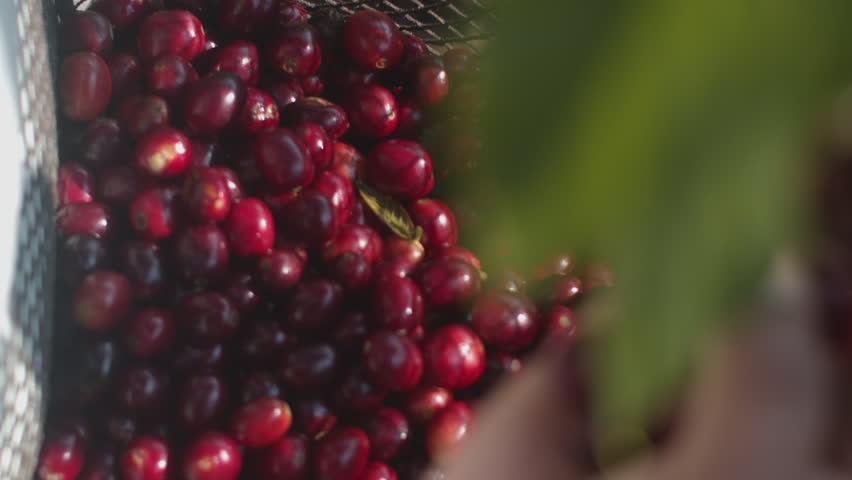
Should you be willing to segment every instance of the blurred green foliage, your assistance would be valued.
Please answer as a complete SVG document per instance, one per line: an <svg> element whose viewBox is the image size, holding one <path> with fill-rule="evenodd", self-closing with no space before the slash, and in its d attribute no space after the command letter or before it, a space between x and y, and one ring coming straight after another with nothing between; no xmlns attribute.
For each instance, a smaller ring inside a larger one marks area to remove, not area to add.
<svg viewBox="0 0 852 480"><path fill-rule="evenodd" d="M539 0L504 4L497 36L485 60L484 155L473 184L466 183L465 192L482 207L473 247L492 265L498 261L522 268L568 246L584 258L606 258L616 272L618 308L611 327L595 342L594 354L597 422L606 439L637 428L659 409L666 394L675 390L708 333L755 292L776 248L794 245L807 229L807 201L805 191L812 163L805 154L814 120L833 94L852 79L851 2L836 0L789 1L695 0L606 1Z"/></svg>

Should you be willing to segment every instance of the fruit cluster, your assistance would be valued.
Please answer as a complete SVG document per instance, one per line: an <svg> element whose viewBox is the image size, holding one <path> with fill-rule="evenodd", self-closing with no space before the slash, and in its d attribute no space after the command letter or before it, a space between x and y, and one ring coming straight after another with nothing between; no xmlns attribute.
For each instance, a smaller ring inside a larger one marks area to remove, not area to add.
<svg viewBox="0 0 852 480"><path fill-rule="evenodd" d="M96 0L90 10L75 12L62 20L59 42L64 52L59 78L63 162L59 172L59 322L74 325L61 339L46 442L37 474L39 480L237 480L370 480L412 478L461 442L474 425L472 405L500 376L520 370L521 358L549 335L571 340L576 330L570 303L584 292L583 282L570 274L575 262L567 255L537 275L543 287L528 295L521 277L500 277L484 288L480 260L460 245L455 213L443 202L430 197L436 178L430 153L417 142L425 123L450 94L450 76L462 83L474 68L472 53L460 47L436 57L422 40L401 30L387 14L363 9L344 19L332 9L309 13L296 2L280 0Z"/></svg>

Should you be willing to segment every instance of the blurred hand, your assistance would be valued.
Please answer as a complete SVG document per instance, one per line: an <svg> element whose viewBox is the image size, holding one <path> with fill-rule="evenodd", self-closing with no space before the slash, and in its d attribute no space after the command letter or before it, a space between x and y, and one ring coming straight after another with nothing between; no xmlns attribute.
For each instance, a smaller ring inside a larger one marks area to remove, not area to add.
<svg viewBox="0 0 852 480"><path fill-rule="evenodd" d="M712 349L688 398L670 446L596 478L603 480L720 480L805 479L826 480L850 478L850 473L828 468L824 453L830 431L833 373L825 350L814 331L815 315L803 276L790 261L781 261L772 275L766 302L748 330ZM476 432L447 466L447 480L587 480L571 460L571 432L578 430L571 408L566 408L565 373L558 354L550 351L531 363L530 367L482 406Z"/></svg>

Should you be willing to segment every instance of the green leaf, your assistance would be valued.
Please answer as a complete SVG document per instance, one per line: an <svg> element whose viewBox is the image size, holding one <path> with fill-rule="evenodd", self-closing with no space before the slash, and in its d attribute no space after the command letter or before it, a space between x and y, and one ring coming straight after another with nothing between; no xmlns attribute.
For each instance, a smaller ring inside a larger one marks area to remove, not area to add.
<svg viewBox="0 0 852 480"><path fill-rule="evenodd" d="M723 0L685 2L681 0L585 2L571 0L508 3L501 15L504 22L486 60L486 107L483 118L485 150L481 167L461 193L477 204L484 217L478 225L474 246L487 262L507 262L516 267L530 265L551 253L571 247L585 257L607 258L617 273L618 314L594 350L598 422L606 437L637 428L659 407L664 394L676 388L708 333L754 293L775 249L792 245L806 228L803 189L809 174L805 150L810 121L839 86L849 81L848 29L843 26L852 8L839 0L751 2Z"/></svg>

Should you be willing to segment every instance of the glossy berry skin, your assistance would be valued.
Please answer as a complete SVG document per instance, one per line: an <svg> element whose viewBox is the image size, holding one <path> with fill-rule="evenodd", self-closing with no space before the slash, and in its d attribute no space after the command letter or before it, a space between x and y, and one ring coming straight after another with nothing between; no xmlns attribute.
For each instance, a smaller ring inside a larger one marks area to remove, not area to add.
<svg viewBox="0 0 852 480"><path fill-rule="evenodd" d="M168 311L157 308L145 308L129 318L124 328L124 344L127 351L134 356L146 358L159 355L169 350L175 340L176 332L175 322L172 316Z"/></svg>
<svg viewBox="0 0 852 480"><path fill-rule="evenodd" d="M266 86L264 90L271 95L275 99L280 111L283 111L284 108L289 105L304 97L304 92L299 82L295 80L291 80L287 81L282 81ZM295 126L295 122L290 123Z"/></svg>
<svg viewBox="0 0 852 480"><path fill-rule="evenodd" d="M345 111L342 107L320 97L304 97L285 106L281 111L282 123L289 126L294 126L308 122L318 124L324 128L331 139L336 140L344 134L349 127L349 120Z"/></svg>
<svg viewBox="0 0 852 480"><path fill-rule="evenodd" d="M317 96L322 94L325 89L325 85L322 78L316 74L306 77L302 78L300 83L304 92L308 96Z"/></svg>
<svg viewBox="0 0 852 480"><path fill-rule="evenodd" d="M174 251L174 264L178 273L184 280L201 284L219 279L226 274L230 256L226 236L217 226L209 224L188 226L175 236Z"/></svg>
<svg viewBox="0 0 852 480"><path fill-rule="evenodd" d="M360 354L363 349L363 343L367 336L373 329L368 315L364 312L356 310L350 310L342 315L335 325L331 335L332 340L337 348L347 355L351 354L353 355Z"/></svg>
<svg viewBox="0 0 852 480"><path fill-rule="evenodd" d="M196 372L217 371L222 369L229 359L229 354L222 344L218 344L210 346L199 346L188 344L180 347L175 353L171 360L171 365L175 371L184 374Z"/></svg>
<svg viewBox="0 0 852 480"><path fill-rule="evenodd" d="M441 201L430 198L422 198L409 205L408 211L415 223L423 229L423 236L421 240L426 248L453 245L458 241L458 229L455 216L450 208Z"/></svg>
<svg viewBox="0 0 852 480"><path fill-rule="evenodd" d="M228 297L236 308L243 314L252 313L257 307L261 298L260 293L254 282L253 276L247 273L238 272L231 275L226 279L222 288L223 293Z"/></svg>
<svg viewBox="0 0 852 480"><path fill-rule="evenodd" d="M188 137L182 131L168 127L162 127L148 133L140 139L135 151L135 162L138 168L152 176L159 177L174 177L180 175L186 171L190 164L192 146Z"/></svg>
<svg viewBox="0 0 852 480"><path fill-rule="evenodd" d="M182 461L182 471L184 480L236 480L242 468L242 455L236 442L227 435L217 432L209 432L201 435L189 444Z"/></svg>
<svg viewBox="0 0 852 480"><path fill-rule="evenodd" d="M127 315L132 299L131 285L127 277L119 273L110 271L94 271L85 277L74 295L73 306L74 317L80 326L91 331L104 331L113 328Z"/></svg>
<svg viewBox="0 0 852 480"><path fill-rule="evenodd" d="M60 243L58 258L58 273L68 285L76 285L87 274L95 270L103 268L107 263L109 252L105 241L97 237L86 234L78 234L69 237Z"/></svg>
<svg viewBox="0 0 852 480"><path fill-rule="evenodd" d="M285 402L276 398L268 397L259 397L240 407L235 413L231 424L235 440L248 448L257 448L269 445L280 439L290 428L292 421L292 415L289 405Z"/></svg>
<svg viewBox="0 0 852 480"><path fill-rule="evenodd" d="M152 436L144 435L134 439L128 446L121 457L120 464L122 476L125 480L166 480L169 463L169 448L162 439Z"/></svg>
<svg viewBox="0 0 852 480"><path fill-rule="evenodd" d="M122 153L124 148L121 127L115 119L102 117L94 120L87 125L80 140L78 155L81 162L90 168L97 169L124 159Z"/></svg>
<svg viewBox="0 0 852 480"><path fill-rule="evenodd" d="M380 462L370 462L357 480L398 480L398 475L391 467L384 463Z"/></svg>
<svg viewBox="0 0 852 480"><path fill-rule="evenodd" d="M219 3L218 10L218 24L223 31L231 33L244 35L256 32L264 28L271 21L275 8L275 0L223 0Z"/></svg>
<svg viewBox="0 0 852 480"><path fill-rule="evenodd" d="M315 74L319 68L322 61L322 51L318 35L312 26L306 23L302 23L289 26L277 31L275 35L268 43L265 56L266 62L272 70L278 73L293 77L300 78L308 77Z"/></svg>
<svg viewBox="0 0 852 480"><path fill-rule="evenodd" d="M194 68L186 59L176 55L165 55L157 59L149 68L147 74L147 84L150 92L170 100L174 100L184 93L188 86L198 80L198 75Z"/></svg>
<svg viewBox="0 0 852 480"><path fill-rule="evenodd" d="M399 116L399 120L397 128L393 133L393 137L413 140L419 138L422 133L426 119L423 109L413 100L409 98L405 98L398 101Z"/></svg>
<svg viewBox="0 0 852 480"><path fill-rule="evenodd" d="M312 188L304 188L298 196L287 204L282 215L283 224L289 237L296 241L311 246L319 246L332 239L337 232L338 225L336 213L332 202L323 194Z"/></svg>
<svg viewBox="0 0 852 480"><path fill-rule="evenodd" d="M383 258L386 262L393 263L400 263L411 269L420 263L424 257L425 253L425 249L421 243L402 238L402 237L393 236L384 240Z"/></svg>
<svg viewBox="0 0 852 480"><path fill-rule="evenodd" d="M367 374L372 382L382 388L393 391L400 391L412 389L418 384L423 374L423 357L417 345L406 336L388 331L380 331L369 336L364 345L362 359Z"/></svg>
<svg viewBox="0 0 852 480"><path fill-rule="evenodd" d="M284 191L307 185L313 179L315 167L304 144L292 130L284 128L280 128L268 132L264 132L258 135L253 144L253 152L256 164L265 182L275 189Z"/></svg>
<svg viewBox="0 0 852 480"><path fill-rule="evenodd" d="M257 84L259 76L260 66L259 52L255 44L244 40L237 40L214 50L209 71L213 72L220 71L230 72L236 74L246 85L253 86Z"/></svg>
<svg viewBox="0 0 852 480"><path fill-rule="evenodd" d="M325 131L320 125L313 123L304 123L293 128L293 131L306 148L317 172L326 168L330 165L333 158L333 144Z"/></svg>
<svg viewBox="0 0 852 480"><path fill-rule="evenodd" d="M548 337L553 338L570 343L577 339L579 335L579 329L575 314L571 308L561 305L554 305L542 315L542 325Z"/></svg>
<svg viewBox="0 0 852 480"><path fill-rule="evenodd" d="M121 30L136 22L146 12L150 5L136 0L96 0L90 9L101 13L107 17L117 30Z"/></svg>
<svg viewBox="0 0 852 480"><path fill-rule="evenodd" d="M482 376L486 366L485 349L483 343L475 333L467 327L456 324L450 324L433 331L427 338L422 347L424 362L424 381L429 384L452 390L457 390L472 385Z"/></svg>
<svg viewBox="0 0 852 480"><path fill-rule="evenodd" d="M224 220L228 215L231 205L231 189L228 184L228 179L220 168L210 167L198 167L189 171L184 182L181 197L184 209L189 216L200 222L218 222Z"/></svg>
<svg viewBox="0 0 852 480"><path fill-rule="evenodd" d="M459 304L473 297L479 292L481 280L480 272L467 262L451 258L449 259L437 259L424 264L418 273L418 281L427 305L439 308Z"/></svg>
<svg viewBox="0 0 852 480"><path fill-rule="evenodd" d="M403 52L401 60L394 68L396 75L400 81L405 81L410 75L414 67L420 59L429 55L429 50L428 46L422 39L415 35L407 32L402 34Z"/></svg>
<svg viewBox="0 0 852 480"><path fill-rule="evenodd" d="M409 419L416 423L427 423L438 413L449 405L453 399L452 393L448 390L440 387L432 386L423 386L406 393L402 400L401 407Z"/></svg>
<svg viewBox="0 0 852 480"><path fill-rule="evenodd" d="M246 100L236 119L236 127L249 136L265 131L274 129L279 125L280 116L278 105L274 98L266 92L252 87L247 88Z"/></svg>
<svg viewBox="0 0 852 480"><path fill-rule="evenodd" d="M80 51L88 51L104 56L110 53L113 41L113 30L110 21L103 15L94 11L77 11L64 17L60 26L58 43L64 52L68 53Z"/></svg>
<svg viewBox="0 0 852 480"><path fill-rule="evenodd" d="M483 386L487 388L496 384L501 380L506 379L523 371L523 364L520 358L508 353L500 352L492 352L487 356L486 367L486 371L477 387Z"/></svg>
<svg viewBox="0 0 852 480"><path fill-rule="evenodd" d="M167 401L169 382L168 376L161 370L155 366L137 365L127 368L119 378L117 383L116 392L119 405L132 414L146 416L160 414Z"/></svg>
<svg viewBox="0 0 852 480"><path fill-rule="evenodd" d="M362 255L350 252L346 252L336 257L330 263L327 268L329 275L344 287L347 291L357 291L367 287L370 283L372 276L372 263L366 260Z"/></svg>
<svg viewBox="0 0 852 480"><path fill-rule="evenodd" d="M150 179L139 175L137 171L129 166L123 165L103 170L98 177L98 197L106 204L124 209L141 191L148 187L150 183Z"/></svg>
<svg viewBox="0 0 852 480"><path fill-rule="evenodd" d="M382 389L376 386L369 381L362 368L357 368L345 377L337 389L337 396L336 400L338 409L342 411L348 411L360 414L372 411L382 406L384 401L388 394L387 390Z"/></svg>
<svg viewBox="0 0 852 480"><path fill-rule="evenodd" d="M414 97L421 106L428 107L433 107L438 105L444 101L448 95L450 90L450 79L440 59L432 57L424 57L414 66L412 74L411 85Z"/></svg>
<svg viewBox="0 0 852 480"><path fill-rule="evenodd" d="M142 65L137 57L128 53L122 52L113 55L108 62L112 83L112 98L114 102L142 92L143 88L143 70Z"/></svg>
<svg viewBox="0 0 852 480"><path fill-rule="evenodd" d="M372 70L381 70L393 68L401 59L404 47L402 35L394 21L384 13L373 10L361 10L349 16L345 22L343 31L344 47L352 60L363 69Z"/></svg>
<svg viewBox="0 0 852 480"><path fill-rule="evenodd" d="M220 71L211 73L199 80L189 87L184 98L183 110L184 120L189 130L199 135L212 135L223 131L237 116L243 107L246 97L246 86L238 76L229 72Z"/></svg>
<svg viewBox="0 0 852 480"><path fill-rule="evenodd" d="M226 341L233 337L236 333L240 323L240 315L231 302L224 295L214 292L202 292L187 297L181 304L176 314L188 340L196 345L207 346Z"/></svg>
<svg viewBox="0 0 852 480"><path fill-rule="evenodd" d="M134 198L129 207L129 214L132 228L146 238L153 240L159 240L170 236L178 220L176 208L178 193L176 189L167 187L154 187L140 193Z"/></svg>
<svg viewBox="0 0 852 480"><path fill-rule="evenodd" d="M309 17L307 10L297 1L280 1L278 7L275 12L275 20L274 25L281 27L285 27L295 24L307 22Z"/></svg>
<svg viewBox="0 0 852 480"><path fill-rule="evenodd" d="M300 391L313 390L327 385L335 379L339 363L338 353L331 345L323 343L301 346L290 351L285 357L283 366L280 371L280 376L286 385Z"/></svg>
<svg viewBox="0 0 852 480"><path fill-rule="evenodd" d="M41 480L75 480L83 468L85 457L85 452L81 442L75 441L70 441L65 438L59 437L48 440L42 448L39 460L39 465L36 475L36 479Z"/></svg>
<svg viewBox="0 0 852 480"><path fill-rule="evenodd" d="M274 245L275 239L275 226L270 210L261 200L254 198L245 198L231 208L231 212L225 222L224 229L228 237L232 252L238 256L247 257L260 256L270 251Z"/></svg>
<svg viewBox="0 0 852 480"><path fill-rule="evenodd" d="M365 166L367 179L373 186L398 199L404 201L415 200L429 194L434 186L433 166L431 158L424 148L415 142L399 139L391 139L378 144L370 153Z"/></svg>
<svg viewBox="0 0 852 480"><path fill-rule="evenodd" d="M149 63L165 55L177 55L189 61L193 60L197 55L203 51L205 40L204 29L199 19L190 12L183 10L163 10L154 13L144 19L137 35L137 51L142 60Z"/></svg>
<svg viewBox="0 0 852 480"><path fill-rule="evenodd" d="M458 449L459 445L470 435L474 425L474 414L468 405L462 402L454 402L437 414L429 423L426 433L426 441L427 449L433 458L442 458Z"/></svg>
<svg viewBox="0 0 852 480"><path fill-rule="evenodd" d="M149 132L168 125L170 116L169 106L165 99L156 95L146 95L129 97L120 104L118 111L118 119L123 130L134 139L139 139Z"/></svg>
<svg viewBox="0 0 852 480"><path fill-rule="evenodd" d="M282 438L260 452L254 461L253 470L258 477L268 480L305 480L309 477L310 467L309 459L310 451L310 442L304 435L291 434Z"/></svg>
<svg viewBox="0 0 852 480"><path fill-rule="evenodd" d="M320 438L329 432L337 423L337 418L336 414L328 404L321 400L316 398L303 398L295 400L293 407L293 411L297 427L312 439L316 439Z"/></svg>
<svg viewBox="0 0 852 480"><path fill-rule="evenodd" d="M60 166L57 175L57 191L60 205L65 205L73 203L82 203L91 202L93 198L94 188L94 180L90 172L80 165L72 163L67 163Z"/></svg>
<svg viewBox="0 0 852 480"><path fill-rule="evenodd" d="M167 281L166 263L159 245L153 241L143 240L136 240L126 244L120 253L119 261L121 268L132 284L133 292L137 299L144 300L154 299L161 294Z"/></svg>
<svg viewBox="0 0 852 480"><path fill-rule="evenodd" d="M559 275L555 275L544 280L543 284L540 289L542 291L541 300L548 303L559 304L566 304L570 303L579 297L584 293L584 286L583 282L579 277Z"/></svg>
<svg viewBox="0 0 852 480"><path fill-rule="evenodd" d="M266 254L259 259L257 268L260 285L266 290L272 292L276 292L293 288L298 284L302 276L304 269L304 263L302 259L296 252L291 249L279 249Z"/></svg>
<svg viewBox="0 0 852 480"><path fill-rule="evenodd" d="M104 111L109 103L112 85L108 66L97 54L90 52L77 52L67 57L61 65L59 75L59 101L62 112L70 119L76 121L91 121Z"/></svg>
<svg viewBox="0 0 852 480"><path fill-rule="evenodd" d="M239 394L240 401L244 404L261 397L280 397L282 393L281 386L272 374L264 371L258 371L251 374L240 383Z"/></svg>
<svg viewBox="0 0 852 480"><path fill-rule="evenodd" d="M233 203L241 201L245 195L242 186L240 179L235 171L231 168L219 166L215 166L210 168L212 168L224 178L226 186L229 192L231 202Z"/></svg>
<svg viewBox="0 0 852 480"><path fill-rule="evenodd" d="M387 461L394 458L408 440L411 434L408 420L399 410L385 406L363 421L363 428L369 439L371 458L378 460Z"/></svg>
<svg viewBox="0 0 852 480"><path fill-rule="evenodd" d="M68 236L80 234L86 234L98 237L104 237L109 231L110 223L110 215L103 205L95 202L88 202L84 203L76 203L65 205L58 210L56 217L56 222L59 230L63 235Z"/></svg>
<svg viewBox="0 0 852 480"><path fill-rule="evenodd" d="M287 333L278 321L270 319L261 319L250 322L241 334L236 346L241 358L248 363L255 365L267 365L281 358L288 346L293 343L293 337Z"/></svg>
<svg viewBox="0 0 852 480"><path fill-rule="evenodd" d="M399 109L395 98L391 92L382 86L373 84L358 87L349 93L345 106L352 128L353 132L364 137L375 139L387 137L396 129L399 122Z"/></svg>
<svg viewBox="0 0 852 480"><path fill-rule="evenodd" d="M343 304L343 290L340 285L327 279L319 278L298 284L287 302L284 316L287 326L295 330L302 331L310 330L317 331L329 326L336 318Z"/></svg>
<svg viewBox="0 0 852 480"><path fill-rule="evenodd" d="M424 311L424 300L420 289L415 282L408 278L389 277L377 282L372 294L373 320L378 327L396 331L408 331L420 325L423 319Z"/></svg>
<svg viewBox="0 0 852 480"><path fill-rule="evenodd" d="M485 343L500 350L510 352L517 352L530 346L537 336L539 329L539 321L537 312L533 304L523 297L506 292L493 292L482 296L475 301L471 314L472 324L474 328Z"/></svg>
<svg viewBox="0 0 852 480"><path fill-rule="evenodd" d="M334 220L336 225L343 230L346 230L346 224L350 218L357 201L355 187L350 179L332 171L327 170L319 173L311 187L324 196L330 201L334 211ZM364 252L354 252L364 254L368 259L372 259L372 254Z"/></svg>
<svg viewBox="0 0 852 480"><path fill-rule="evenodd" d="M365 468L368 462L370 449L369 439L364 431L355 427L343 427L332 431L318 442L313 457L314 470L317 480L357 480Z"/></svg>
<svg viewBox="0 0 852 480"><path fill-rule="evenodd" d="M433 248L430 252L431 259L444 261L453 260L458 260L466 263L472 266L478 271L482 271L481 263L478 257L469 250L457 244L453 245L442 246L438 248Z"/></svg>
<svg viewBox="0 0 852 480"><path fill-rule="evenodd" d="M348 224L343 226L339 232L324 249L322 254L324 260L328 261L344 253L355 253L360 255L372 263L376 262L381 258L383 241L381 237L376 231L369 227L361 225Z"/></svg>

